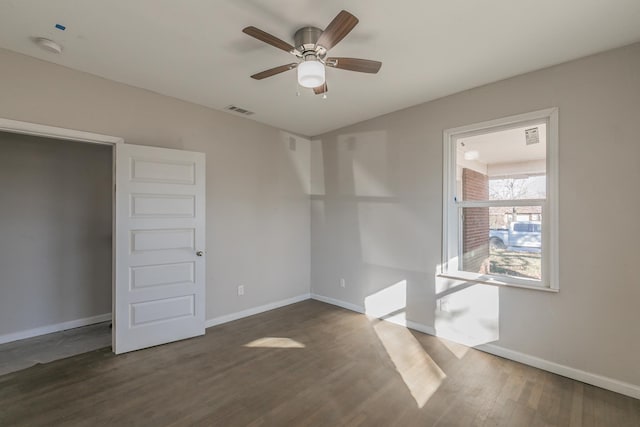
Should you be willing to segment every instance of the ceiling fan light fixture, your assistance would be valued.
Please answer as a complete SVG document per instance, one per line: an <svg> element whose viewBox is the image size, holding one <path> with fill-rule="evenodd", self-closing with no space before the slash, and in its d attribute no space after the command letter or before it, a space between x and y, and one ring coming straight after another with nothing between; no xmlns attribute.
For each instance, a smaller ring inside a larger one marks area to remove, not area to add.
<svg viewBox="0 0 640 427"><path fill-rule="evenodd" d="M297 72L298 83L305 88L313 88L321 86L325 83L325 66L320 61L314 60L305 60L298 65Z"/></svg>

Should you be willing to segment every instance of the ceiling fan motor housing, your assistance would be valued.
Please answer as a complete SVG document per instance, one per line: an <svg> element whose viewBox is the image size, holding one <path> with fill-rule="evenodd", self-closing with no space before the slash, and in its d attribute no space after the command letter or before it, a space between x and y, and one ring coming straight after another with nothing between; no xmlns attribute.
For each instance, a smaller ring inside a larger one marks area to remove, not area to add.
<svg viewBox="0 0 640 427"><path fill-rule="evenodd" d="M294 38L295 48L302 53L302 57L305 58L312 55L320 59L324 58L326 54L326 49L321 46L315 46L318 40L323 31L321 29L314 27L303 27L296 31Z"/></svg>

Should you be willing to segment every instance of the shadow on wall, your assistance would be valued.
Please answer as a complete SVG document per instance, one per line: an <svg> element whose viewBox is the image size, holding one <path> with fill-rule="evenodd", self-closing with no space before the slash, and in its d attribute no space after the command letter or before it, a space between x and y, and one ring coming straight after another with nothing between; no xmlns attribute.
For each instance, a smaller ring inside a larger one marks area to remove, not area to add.
<svg viewBox="0 0 640 427"><path fill-rule="evenodd" d="M289 171L289 175L295 175L295 181L298 188L306 195L311 193L310 157L311 143L309 139L303 138L280 130L279 138L282 148L287 153L288 165L282 165L282 168Z"/></svg>
<svg viewBox="0 0 640 427"><path fill-rule="evenodd" d="M415 170L420 164L412 156L423 151L417 146L406 147L407 141L394 141L385 130L340 134L311 142L312 292L362 307L368 315L427 331L471 346L496 341L499 337L499 289L491 286L467 283L439 277L441 253L441 223L442 199L426 196L425 186L435 184L441 188L441 183L421 182L420 178L428 175ZM423 140L413 144L426 144Z"/></svg>

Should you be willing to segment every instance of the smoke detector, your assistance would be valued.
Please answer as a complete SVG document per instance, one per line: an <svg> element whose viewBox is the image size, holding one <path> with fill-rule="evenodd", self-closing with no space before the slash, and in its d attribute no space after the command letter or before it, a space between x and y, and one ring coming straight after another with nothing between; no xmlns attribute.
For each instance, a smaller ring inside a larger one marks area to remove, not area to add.
<svg viewBox="0 0 640 427"><path fill-rule="evenodd" d="M56 42L52 40L42 37L38 37L33 40L42 49L52 53L59 54L62 52L62 46Z"/></svg>

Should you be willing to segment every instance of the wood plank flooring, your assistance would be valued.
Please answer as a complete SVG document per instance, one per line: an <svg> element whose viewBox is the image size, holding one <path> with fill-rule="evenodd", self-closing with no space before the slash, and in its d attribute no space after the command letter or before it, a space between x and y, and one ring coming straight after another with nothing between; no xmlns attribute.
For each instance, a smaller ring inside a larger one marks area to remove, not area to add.
<svg viewBox="0 0 640 427"><path fill-rule="evenodd" d="M319 302L311 300L208 329L206 336L115 357L107 348L27 369L0 377L0 426L6 426L96 426L103 425L138 426L467 426L640 426L640 401L497 357Z"/></svg>

